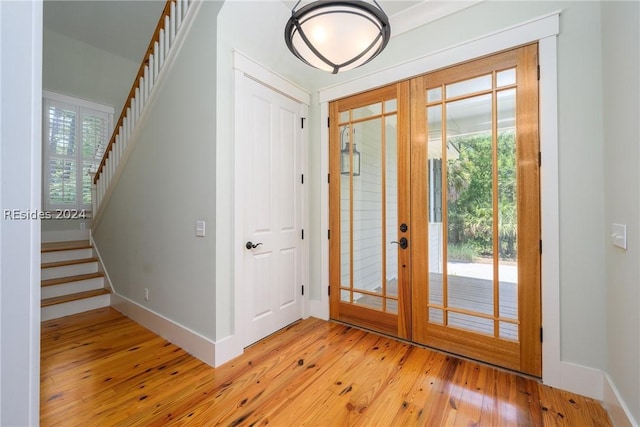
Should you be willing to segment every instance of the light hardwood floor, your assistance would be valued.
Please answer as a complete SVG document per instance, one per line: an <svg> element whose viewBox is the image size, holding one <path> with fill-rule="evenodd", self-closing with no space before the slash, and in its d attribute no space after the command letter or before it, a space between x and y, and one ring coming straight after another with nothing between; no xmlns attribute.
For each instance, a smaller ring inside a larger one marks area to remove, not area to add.
<svg viewBox="0 0 640 427"><path fill-rule="evenodd" d="M311 318L297 323L248 348L243 355L220 367L212 368L110 308L106 308L42 323L41 370L41 426L155 426L178 425L209 426L217 425L324 426L582 426L610 426L609 418L599 402L542 385L536 381L484 365L460 359L341 324Z"/></svg>

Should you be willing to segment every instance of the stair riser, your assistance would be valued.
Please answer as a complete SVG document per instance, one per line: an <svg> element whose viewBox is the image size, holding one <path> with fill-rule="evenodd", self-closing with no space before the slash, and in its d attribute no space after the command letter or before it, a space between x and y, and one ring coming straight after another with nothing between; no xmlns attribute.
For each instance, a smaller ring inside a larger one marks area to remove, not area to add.
<svg viewBox="0 0 640 427"><path fill-rule="evenodd" d="M106 294L90 298L72 301L41 308L41 321L45 321L96 309L109 306L111 294Z"/></svg>
<svg viewBox="0 0 640 427"><path fill-rule="evenodd" d="M76 264L65 266L46 268L41 269L41 279L44 280L59 278L92 273L96 273L98 270L98 262L91 262L89 263Z"/></svg>
<svg viewBox="0 0 640 427"><path fill-rule="evenodd" d="M48 263L55 262L72 260L77 259L82 259L91 258L93 255L91 247L85 249L65 250L61 251L45 252L42 253L41 260L42 263Z"/></svg>
<svg viewBox="0 0 640 427"><path fill-rule="evenodd" d="M49 298L72 294L92 290L104 288L104 277L99 277L90 279L65 283L51 286L46 286L41 289L41 299Z"/></svg>

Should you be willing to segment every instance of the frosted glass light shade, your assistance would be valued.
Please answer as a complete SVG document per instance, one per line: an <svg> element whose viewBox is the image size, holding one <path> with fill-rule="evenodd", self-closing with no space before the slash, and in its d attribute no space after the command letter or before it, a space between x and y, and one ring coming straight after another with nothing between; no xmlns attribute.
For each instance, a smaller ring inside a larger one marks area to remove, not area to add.
<svg viewBox="0 0 640 427"><path fill-rule="evenodd" d="M320 0L305 6L297 11L292 11L292 16L285 26L285 40L288 47L294 55L309 65L335 74L339 72L355 68L368 62L380 53L386 46L390 37L390 28L387 16L380 8L360 0L350 1L326 1Z"/></svg>

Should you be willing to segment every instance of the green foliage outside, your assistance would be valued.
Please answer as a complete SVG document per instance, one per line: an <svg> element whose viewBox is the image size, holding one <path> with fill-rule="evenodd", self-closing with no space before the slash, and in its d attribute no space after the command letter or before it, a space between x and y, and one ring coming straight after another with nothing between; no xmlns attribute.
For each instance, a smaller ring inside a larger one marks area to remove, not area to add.
<svg viewBox="0 0 640 427"><path fill-rule="evenodd" d="M449 259L463 261L476 256L491 257L493 253L493 166L492 141L490 133L453 138L449 141L459 152L458 159L448 160L448 219ZM499 257L504 260L514 260L517 256L516 165L515 131L506 131L499 134L497 144L498 212Z"/></svg>

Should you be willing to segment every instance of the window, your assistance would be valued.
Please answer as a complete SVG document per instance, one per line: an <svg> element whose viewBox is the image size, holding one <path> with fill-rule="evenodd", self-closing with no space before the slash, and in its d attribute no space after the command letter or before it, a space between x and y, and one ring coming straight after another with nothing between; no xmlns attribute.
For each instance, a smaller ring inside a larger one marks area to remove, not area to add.
<svg viewBox="0 0 640 427"><path fill-rule="evenodd" d="M97 169L111 136L114 108L67 96L45 91L43 106L44 122L43 127L44 137L43 166L44 192L44 210L66 209L91 210L91 197L92 175Z"/></svg>

